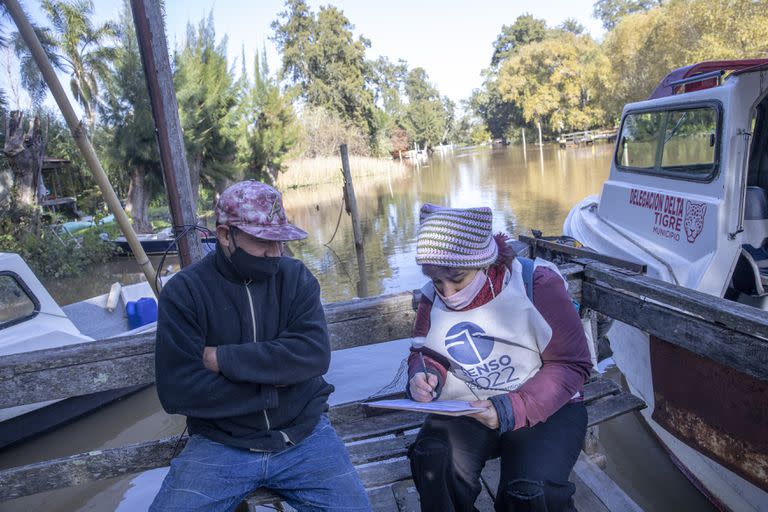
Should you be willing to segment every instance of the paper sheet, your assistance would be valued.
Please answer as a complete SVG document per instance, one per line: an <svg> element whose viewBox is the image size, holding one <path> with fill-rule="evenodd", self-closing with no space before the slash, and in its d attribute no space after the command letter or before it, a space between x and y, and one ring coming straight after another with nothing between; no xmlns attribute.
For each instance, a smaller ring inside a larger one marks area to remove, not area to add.
<svg viewBox="0 0 768 512"><path fill-rule="evenodd" d="M419 402L408 399L396 399L392 400L384 400L364 403L368 406L420 412L445 415L454 416L460 416L484 411L484 408L478 408L470 406L469 402L464 401L448 400L428 402Z"/></svg>

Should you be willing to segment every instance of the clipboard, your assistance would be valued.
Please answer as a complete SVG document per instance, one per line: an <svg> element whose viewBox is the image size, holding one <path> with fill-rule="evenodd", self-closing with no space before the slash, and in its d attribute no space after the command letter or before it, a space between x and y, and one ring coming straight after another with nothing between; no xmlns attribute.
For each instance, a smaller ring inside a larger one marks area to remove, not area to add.
<svg viewBox="0 0 768 512"><path fill-rule="evenodd" d="M485 408L472 407L467 401L449 400L441 400L429 402L419 402L408 399L393 399L391 400L381 400L373 402L364 402L365 406L417 412L451 416L462 416L485 411Z"/></svg>

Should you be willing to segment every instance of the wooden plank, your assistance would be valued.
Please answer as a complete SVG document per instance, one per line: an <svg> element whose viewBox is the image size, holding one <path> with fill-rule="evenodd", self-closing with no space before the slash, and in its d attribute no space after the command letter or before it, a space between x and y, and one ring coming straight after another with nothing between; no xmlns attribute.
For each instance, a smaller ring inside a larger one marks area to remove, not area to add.
<svg viewBox="0 0 768 512"><path fill-rule="evenodd" d="M580 512L611 512L606 507L576 473L572 472L568 479L573 482L576 488L573 498L576 510Z"/></svg>
<svg viewBox="0 0 768 512"><path fill-rule="evenodd" d="M367 419L338 424L334 425L338 435L346 442L370 438L380 436L413 428L417 428L421 426L426 415L422 413L418 413L402 411L398 411L391 414L376 416Z"/></svg>
<svg viewBox="0 0 768 512"><path fill-rule="evenodd" d="M391 485L385 486L369 490L368 495L372 512L393 512L397 507L394 494Z"/></svg>
<svg viewBox="0 0 768 512"><path fill-rule="evenodd" d="M588 420L588 426L593 426L631 411L643 409L647 406L642 399L629 393L621 393L616 395L612 395L592 402L587 406Z"/></svg>
<svg viewBox="0 0 768 512"><path fill-rule="evenodd" d="M596 377L585 384L584 391L584 401L589 402L610 395L618 393L621 391L617 383L609 379L601 377Z"/></svg>
<svg viewBox="0 0 768 512"><path fill-rule="evenodd" d="M128 445L122 447L89 452L0 471L0 502L7 500L51 490L80 485L88 482L106 479L156 468L168 465L179 437L172 437L159 440ZM185 438L178 447L180 451L186 442Z"/></svg>
<svg viewBox="0 0 768 512"><path fill-rule="evenodd" d="M90 452L0 471L0 501L8 500L49 490L80 485L87 482L101 480L156 468L168 466L173 453L180 453L186 445L187 437L180 439L176 436L155 441L133 444L121 447ZM363 464L400 457L406 454L408 445L414 441L415 433L405 436L400 436L347 446L350 456L354 465Z"/></svg>
<svg viewBox="0 0 768 512"><path fill-rule="evenodd" d="M669 342L761 380L768 380L768 341L742 332L750 329L746 323L741 325L743 331L735 332L730 328L712 323L711 318L701 318L682 312L675 311L666 307L600 284L584 282L584 301L591 308ZM759 312L764 317L762 321L768 322L766 312Z"/></svg>
<svg viewBox="0 0 768 512"><path fill-rule="evenodd" d="M585 267L585 277L592 282L601 282L609 288L618 289L672 306L747 335L759 337L768 340L768 316L765 311L739 303L672 284L646 276L626 273L606 265L591 263Z"/></svg>
<svg viewBox="0 0 768 512"><path fill-rule="evenodd" d="M346 446L352 461L355 465L374 462L391 458L402 457L406 455L408 447L414 442L416 436L415 432L407 435L394 436L379 440L363 442Z"/></svg>
<svg viewBox="0 0 768 512"><path fill-rule="evenodd" d="M582 453L576 463L574 471L579 477L591 490L609 511L636 512L642 512L642 510L606 473L601 470Z"/></svg>
<svg viewBox="0 0 768 512"><path fill-rule="evenodd" d="M415 318L414 292L404 292L325 305L325 311L333 350L343 349L410 337Z"/></svg>
<svg viewBox="0 0 768 512"><path fill-rule="evenodd" d="M396 510L399 512L419 512L421 511L419 496L414 484L412 480L409 479L395 484L392 487L396 502Z"/></svg>
<svg viewBox="0 0 768 512"><path fill-rule="evenodd" d="M537 250L541 249L547 251L572 257L589 259L609 265L630 270L634 272L645 273L647 268L645 264L638 262L626 260L605 255L583 248L578 248L560 244L547 240L531 237L524 235L519 235L518 239L530 245L533 249L534 256Z"/></svg>

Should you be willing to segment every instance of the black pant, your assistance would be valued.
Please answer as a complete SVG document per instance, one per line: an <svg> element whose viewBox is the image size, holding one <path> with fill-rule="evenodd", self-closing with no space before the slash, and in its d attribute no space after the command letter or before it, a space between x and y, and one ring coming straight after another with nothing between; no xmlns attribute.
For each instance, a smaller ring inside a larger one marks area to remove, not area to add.
<svg viewBox="0 0 768 512"><path fill-rule="evenodd" d="M409 452L412 475L420 496L422 512L461 512L475 510L474 503L481 490L480 473L487 459L501 456L501 475L495 507L498 512L516 511L557 512L574 510L572 497L575 489L568 477L578 457L586 434L587 415L584 403L568 403L543 423L503 434L488 428L472 418L429 415Z"/></svg>

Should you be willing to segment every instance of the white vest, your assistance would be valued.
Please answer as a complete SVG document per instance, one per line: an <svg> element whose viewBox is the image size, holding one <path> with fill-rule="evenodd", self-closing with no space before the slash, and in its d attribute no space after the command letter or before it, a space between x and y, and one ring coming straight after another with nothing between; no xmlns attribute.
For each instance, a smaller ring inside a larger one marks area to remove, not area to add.
<svg viewBox="0 0 768 512"><path fill-rule="evenodd" d="M434 302L430 314L430 329L426 337L416 337L413 341L414 348L425 347L443 356L451 362L440 398L446 400L465 400L472 401L515 390L536 373L542 365L541 354L551 339L552 329L528 298L522 276L522 265L514 259L507 285L489 302L479 307L466 311L453 311L447 308L436 295L432 283L428 283L421 291ZM560 275L556 266L550 262L537 258L533 266L548 266Z"/></svg>

